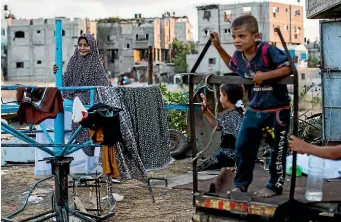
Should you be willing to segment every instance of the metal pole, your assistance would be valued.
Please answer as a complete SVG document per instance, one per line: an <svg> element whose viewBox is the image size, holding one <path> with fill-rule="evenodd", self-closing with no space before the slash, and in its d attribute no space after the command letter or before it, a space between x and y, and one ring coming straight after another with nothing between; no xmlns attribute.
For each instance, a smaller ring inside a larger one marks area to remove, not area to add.
<svg viewBox="0 0 341 222"><path fill-rule="evenodd" d="M153 48L154 47L150 46L148 48L148 85L154 84L153 83L153 56L154 58L153 53Z"/></svg>
<svg viewBox="0 0 341 222"><path fill-rule="evenodd" d="M63 79L62 69L63 71L62 62L62 20L58 19L56 19L55 28L55 63L58 67L58 70L56 74L56 87L62 87L63 85ZM55 132L54 133L54 142L57 144L64 144L64 113L59 113L54 121ZM56 150L62 149L61 148L61 147L53 148Z"/></svg>
<svg viewBox="0 0 341 222"><path fill-rule="evenodd" d="M293 134L294 136L298 136L298 73L296 68L293 62L282 34L279 28L275 28L275 30L278 34L279 36L288 58L292 73L293 73L294 77L294 106L293 125ZM294 196L296 183L296 174L297 156L297 152L293 151L292 162L292 169L291 184L290 188L289 201L293 201L294 200Z"/></svg>
<svg viewBox="0 0 341 222"><path fill-rule="evenodd" d="M193 170L193 205L195 205L195 195L198 191L198 184L197 165L197 160L198 159L194 159L197 154L196 141L195 122L194 107L194 100L193 96L194 92L194 74L190 74L189 77L189 115L190 135L190 147L192 150L192 160L193 158L194 160L192 164Z"/></svg>

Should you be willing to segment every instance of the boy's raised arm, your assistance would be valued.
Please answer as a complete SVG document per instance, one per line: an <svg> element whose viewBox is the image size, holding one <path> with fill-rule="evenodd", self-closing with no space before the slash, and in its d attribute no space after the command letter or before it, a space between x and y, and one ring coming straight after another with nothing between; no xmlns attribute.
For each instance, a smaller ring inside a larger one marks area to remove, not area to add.
<svg viewBox="0 0 341 222"><path fill-rule="evenodd" d="M212 43L217 50L220 56L228 68L231 69L230 66L231 57L224 49L221 45L219 39L218 33L216 32L215 32L210 35L210 39L212 42Z"/></svg>

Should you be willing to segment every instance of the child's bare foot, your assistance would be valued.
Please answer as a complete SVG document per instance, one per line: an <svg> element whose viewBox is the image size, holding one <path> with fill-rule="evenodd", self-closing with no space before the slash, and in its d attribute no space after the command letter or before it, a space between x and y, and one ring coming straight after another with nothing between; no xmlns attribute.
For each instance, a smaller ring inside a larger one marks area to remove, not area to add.
<svg viewBox="0 0 341 222"><path fill-rule="evenodd" d="M264 188L254 193L254 195L258 197L267 198L272 197L277 195L279 195L270 189L268 188Z"/></svg>

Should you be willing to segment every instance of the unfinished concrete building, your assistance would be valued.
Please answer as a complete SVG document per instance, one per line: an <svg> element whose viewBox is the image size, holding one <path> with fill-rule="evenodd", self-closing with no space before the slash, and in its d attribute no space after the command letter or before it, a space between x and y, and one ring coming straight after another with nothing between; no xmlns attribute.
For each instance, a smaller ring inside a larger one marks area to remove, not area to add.
<svg viewBox="0 0 341 222"><path fill-rule="evenodd" d="M135 18L115 23L98 23L98 43L100 51L106 59L105 63L106 69L115 75L129 72L133 69L142 69L146 71L147 67L148 53L148 47L151 46L154 48L154 63L159 73L164 71L162 67L166 70L170 69L165 65L171 61L171 48L177 32L176 29L178 22L186 24L186 29L190 29L188 18L186 21L178 20L178 17L172 16L168 11L159 18L144 18L139 14L135 14ZM187 41L192 39L191 30L189 30L185 36L182 40Z"/></svg>
<svg viewBox="0 0 341 222"><path fill-rule="evenodd" d="M160 28L160 20L156 18L151 19L146 19L142 22L137 20L127 21L122 21L118 23L98 23L98 44L100 52L106 58L105 65L107 70L114 74L120 74L130 72L134 65L137 63L147 64L147 54L148 46L150 45L154 47L154 61L157 63L161 61L161 51Z"/></svg>
<svg viewBox="0 0 341 222"><path fill-rule="evenodd" d="M36 19L28 20L24 19L22 20L13 20L10 26L8 26L8 72L7 79L10 81L39 81L52 82L56 80L52 70L53 64L55 64L55 19ZM66 19L62 18L63 52L64 71L69 60L74 53L75 47L77 47L77 40L80 34L87 32L93 34L96 38L96 23L88 20L75 18L74 20Z"/></svg>
<svg viewBox="0 0 341 222"><path fill-rule="evenodd" d="M185 42L189 41L193 41L192 28L192 26L189 21L189 18L186 16L182 17L176 17L175 20L175 38L180 41Z"/></svg>

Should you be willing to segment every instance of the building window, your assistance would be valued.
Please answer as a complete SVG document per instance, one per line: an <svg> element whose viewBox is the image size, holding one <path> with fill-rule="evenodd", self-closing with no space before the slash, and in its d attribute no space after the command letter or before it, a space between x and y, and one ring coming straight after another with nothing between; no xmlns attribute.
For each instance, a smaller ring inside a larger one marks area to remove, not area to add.
<svg viewBox="0 0 341 222"><path fill-rule="evenodd" d="M149 37L149 34L146 34L146 38L148 41Z"/></svg>
<svg viewBox="0 0 341 222"><path fill-rule="evenodd" d="M138 38L139 36L137 33L136 36L136 40L140 39Z"/></svg>
<svg viewBox="0 0 341 222"><path fill-rule="evenodd" d="M305 80L305 73L301 73L301 79L304 80Z"/></svg>
<svg viewBox="0 0 341 222"><path fill-rule="evenodd" d="M42 63L40 59L39 61L38 59L37 64L41 64Z"/></svg>
<svg viewBox="0 0 341 222"><path fill-rule="evenodd" d="M15 38L25 38L25 33L22 31L19 31L15 32Z"/></svg>
<svg viewBox="0 0 341 222"><path fill-rule="evenodd" d="M300 15L300 10L295 10L295 16L298 15Z"/></svg>
<svg viewBox="0 0 341 222"><path fill-rule="evenodd" d="M211 64L216 64L216 58L209 58L209 59L208 63Z"/></svg>
<svg viewBox="0 0 341 222"><path fill-rule="evenodd" d="M279 7L273 7L273 13L279 13Z"/></svg>
<svg viewBox="0 0 341 222"><path fill-rule="evenodd" d="M17 62L16 64L16 68L24 68L24 62Z"/></svg>
<svg viewBox="0 0 341 222"><path fill-rule="evenodd" d="M80 30L80 35L84 34L83 33L83 30Z"/></svg>
<svg viewBox="0 0 341 222"><path fill-rule="evenodd" d="M205 29L204 32L206 36L209 36L210 34L210 30L209 29Z"/></svg>
<svg viewBox="0 0 341 222"><path fill-rule="evenodd" d="M126 44L126 48L129 49L130 48L130 44Z"/></svg>
<svg viewBox="0 0 341 222"><path fill-rule="evenodd" d="M251 7L242 7L242 14L245 15L251 14Z"/></svg>
<svg viewBox="0 0 341 222"><path fill-rule="evenodd" d="M287 9L286 7L285 12L288 12L288 8Z"/></svg>
<svg viewBox="0 0 341 222"><path fill-rule="evenodd" d="M39 30L37 30L37 34L40 34L42 32Z"/></svg>
<svg viewBox="0 0 341 222"><path fill-rule="evenodd" d="M3 35L4 37L5 33L5 29L3 28L1 28L1 35Z"/></svg>
<svg viewBox="0 0 341 222"><path fill-rule="evenodd" d="M287 25L285 25L284 28L287 32L289 30L289 26Z"/></svg>
<svg viewBox="0 0 341 222"><path fill-rule="evenodd" d="M294 38L297 39L298 37L297 33L296 35L295 33Z"/></svg>
<svg viewBox="0 0 341 222"><path fill-rule="evenodd" d="M301 33L301 29L302 28L298 27L295 32L296 34L300 34Z"/></svg>
<svg viewBox="0 0 341 222"><path fill-rule="evenodd" d="M108 60L112 63L114 63L117 58L118 60L118 49L108 49L107 52L108 56Z"/></svg>
<svg viewBox="0 0 341 222"><path fill-rule="evenodd" d="M109 34L107 37L107 41L110 41L111 40Z"/></svg>
<svg viewBox="0 0 341 222"><path fill-rule="evenodd" d="M224 22L228 22L231 23L231 10L225 10L224 13Z"/></svg>
<svg viewBox="0 0 341 222"><path fill-rule="evenodd" d="M231 31L231 29L224 29L225 34L226 33L230 33Z"/></svg>
<svg viewBox="0 0 341 222"><path fill-rule="evenodd" d="M211 11L205 10L207 11L204 11L203 21L204 19L205 21L205 19L209 21L211 16Z"/></svg>

